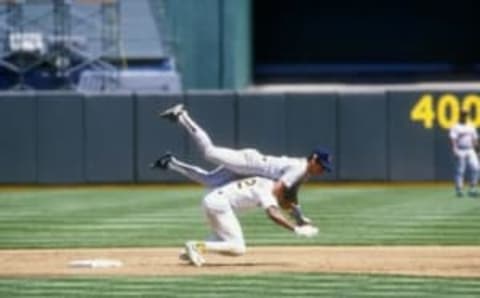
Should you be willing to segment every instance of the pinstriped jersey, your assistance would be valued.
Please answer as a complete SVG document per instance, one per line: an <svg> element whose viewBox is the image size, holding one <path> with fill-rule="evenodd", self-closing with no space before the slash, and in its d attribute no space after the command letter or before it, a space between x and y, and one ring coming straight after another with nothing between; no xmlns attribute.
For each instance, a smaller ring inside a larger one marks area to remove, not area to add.
<svg viewBox="0 0 480 298"><path fill-rule="evenodd" d="M458 123L451 128L449 135L455 145L457 149L471 149L474 147L475 143L478 138L477 132L474 126L470 124L466 124Z"/></svg>

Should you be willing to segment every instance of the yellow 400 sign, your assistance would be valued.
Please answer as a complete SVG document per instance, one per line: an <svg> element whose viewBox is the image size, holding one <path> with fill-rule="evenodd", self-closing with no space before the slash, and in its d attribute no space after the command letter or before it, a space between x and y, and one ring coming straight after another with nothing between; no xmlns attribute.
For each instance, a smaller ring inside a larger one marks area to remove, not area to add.
<svg viewBox="0 0 480 298"><path fill-rule="evenodd" d="M458 122L460 113L460 111L466 111L470 113L470 120L476 127L480 127L480 96L475 94L469 94L460 99L455 94L447 94L441 95L435 103L434 96L430 94L426 94L421 96L412 108L410 112L410 120L422 123L425 128L429 129L433 128L436 121L439 126L444 129L448 129Z"/></svg>

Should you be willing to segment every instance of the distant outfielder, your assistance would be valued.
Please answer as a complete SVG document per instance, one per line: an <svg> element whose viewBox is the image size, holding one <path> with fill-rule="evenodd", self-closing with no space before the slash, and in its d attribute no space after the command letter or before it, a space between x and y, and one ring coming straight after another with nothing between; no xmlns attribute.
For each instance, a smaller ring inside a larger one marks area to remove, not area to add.
<svg viewBox="0 0 480 298"><path fill-rule="evenodd" d="M478 135L474 126L468 122L468 113L464 111L461 112L459 122L450 129L449 137L450 137L452 151L455 157L456 161L455 183L456 193L458 197L463 197L464 180L464 176L467 164L471 172L470 187L467 195L474 197L478 195L477 188L479 169L479 161L475 149L478 145Z"/></svg>

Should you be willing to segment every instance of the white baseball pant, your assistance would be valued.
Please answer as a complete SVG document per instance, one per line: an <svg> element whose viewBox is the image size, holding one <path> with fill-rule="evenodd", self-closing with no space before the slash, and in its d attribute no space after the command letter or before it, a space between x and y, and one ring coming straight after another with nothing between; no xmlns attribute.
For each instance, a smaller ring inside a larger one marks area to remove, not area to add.
<svg viewBox="0 0 480 298"><path fill-rule="evenodd" d="M203 208L208 221L213 233L219 241L205 241L205 250L230 255L243 255L246 251L246 245L244 239L243 232L237 217L224 194L217 191L213 191L205 196L202 202Z"/></svg>
<svg viewBox="0 0 480 298"><path fill-rule="evenodd" d="M253 176L256 175L262 176L266 161L265 156L254 149L246 149L238 150L222 147L215 146L207 133L189 116L186 110L179 115L179 121L182 125L189 133L198 146L205 159L215 164L224 166L225 168L230 169L236 173L240 174Z"/></svg>
<svg viewBox="0 0 480 298"><path fill-rule="evenodd" d="M470 186L474 187L478 184L478 176L480 167L478 157L474 149L459 149L455 151L456 163L456 167L455 182L457 190L462 190L464 185L464 177L467 165L471 172Z"/></svg>

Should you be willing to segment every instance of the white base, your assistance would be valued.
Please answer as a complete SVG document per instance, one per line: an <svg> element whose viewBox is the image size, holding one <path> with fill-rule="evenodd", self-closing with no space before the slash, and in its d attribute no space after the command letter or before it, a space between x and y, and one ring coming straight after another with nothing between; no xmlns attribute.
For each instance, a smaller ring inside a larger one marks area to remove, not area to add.
<svg viewBox="0 0 480 298"><path fill-rule="evenodd" d="M75 260L70 262L69 265L70 267L81 268L117 268L123 266L122 262L118 260L104 259L87 259L85 260Z"/></svg>

